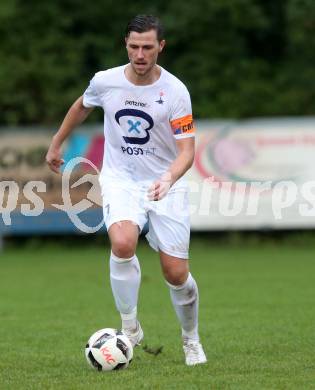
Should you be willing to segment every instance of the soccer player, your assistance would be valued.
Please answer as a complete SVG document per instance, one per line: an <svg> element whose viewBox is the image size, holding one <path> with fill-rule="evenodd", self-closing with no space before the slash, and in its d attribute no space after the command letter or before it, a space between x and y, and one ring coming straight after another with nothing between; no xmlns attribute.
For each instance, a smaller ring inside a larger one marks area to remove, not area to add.
<svg viewBox="0 0 315 390"><path fill-rule="evenodd" d="M125 40L129 60L128 64L96 73L82 96L77 99L66 115L58 131L53 138L46 157L47 163L54 172L59 172L63 161L61 157L61 145L76 126L83 122L95 107L103 107L104 114L105 145L103 167L99 178L102 191L104 219L111 244L110 265L110 278L113 295L122 321L122 327L134 346L140 344L144 335L137 317L137 305L141 274L136 251L139 234L148 221L149 230L146 236L150 244L159 254L162 271L170 291L171 299L182 329L183 347L187 366L207 362L198 334L198 290L196 282L189 271L188 256L190 233L188 205L188 188L182 176L192 165L194 157L194 129L190 97L187 89L181 81L157 64L158 56L165 46L162 27L158 18L150 15L138 15L127 24Z"/></svg>

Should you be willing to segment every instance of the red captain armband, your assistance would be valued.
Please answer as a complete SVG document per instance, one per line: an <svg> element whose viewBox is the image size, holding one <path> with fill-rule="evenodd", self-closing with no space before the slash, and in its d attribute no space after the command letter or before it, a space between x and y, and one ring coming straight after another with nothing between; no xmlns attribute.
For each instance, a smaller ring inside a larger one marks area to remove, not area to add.
<svg viewBox="0 0 315 390"><path fill-rule="evenodd" d="M195 133L195 129L192 115L186 115L186 116L170 121L171 127L175 136L178 135L194 134Z"/></svg>

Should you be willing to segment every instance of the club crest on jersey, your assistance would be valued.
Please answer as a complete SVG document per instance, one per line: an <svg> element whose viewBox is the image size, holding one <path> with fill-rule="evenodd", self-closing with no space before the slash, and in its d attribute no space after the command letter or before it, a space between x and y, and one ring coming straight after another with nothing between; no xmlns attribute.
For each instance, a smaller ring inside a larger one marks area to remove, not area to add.
<svg viewBox="0 0 315 390"><path fill-rule="evenodd" d="M149 141L150 137L149 131L154 127L154 122L151 116L147 113L143 111L136 109L123 109L116 112L115 117L116 122L124 129L128 136L123 136L124 141L129 144L143 145Z"/></svg>
<svg viewBox="0 0 315 390"><path fill-rule="evenodd" d="M159 100L156 100L155 102L161 105L164 103L164 99L163 101L162 96L164 96L164 93L161 91L159 95L160 95Z"/></svg>

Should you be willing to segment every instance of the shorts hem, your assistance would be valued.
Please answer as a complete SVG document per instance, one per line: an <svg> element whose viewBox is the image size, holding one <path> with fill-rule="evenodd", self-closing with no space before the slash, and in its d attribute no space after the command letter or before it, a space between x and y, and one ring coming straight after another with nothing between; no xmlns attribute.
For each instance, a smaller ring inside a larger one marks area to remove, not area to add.
<svg viewBox="0 0 315 390"><path fill-rule="evenodd" d="M146 238L151 248L155 250L157 252L162 251L168 255L179 258L184 260L188 260L189 258L189 253L187 252L182 252L172 251L168 249L162 245L158 245L150 239L148 235L146 235Z"/></svg>
<svg viewBox="0 0 315 390"><path fill-rule="evenodd" d="M127 221L135 223L138 227L140 232L143 230L144 224L142 227L139 222L138 220L137 222L135 218L134 218L123 216L118 216L114 218L111 218L109 223L107 225L105 221L105 223L107 230L108 231L113 224L116 223L123 221Z"/></svg>

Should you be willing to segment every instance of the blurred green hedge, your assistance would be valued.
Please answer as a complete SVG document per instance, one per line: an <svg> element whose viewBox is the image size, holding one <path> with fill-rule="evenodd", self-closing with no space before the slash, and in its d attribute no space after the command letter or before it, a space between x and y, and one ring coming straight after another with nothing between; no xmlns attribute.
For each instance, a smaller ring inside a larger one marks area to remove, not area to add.
<svg viewBox="0 0 315 390"><path fill-rule="evenodd" d="M0 97L0 125L29 124L37 123L55 125L60 121L74 99L83 92L94 73L99 70L127 63L123 37L126 23L134 15L140 13L152 13L160 16L166 27L167 46L160 63L185 82L191 92L195 117L201 118L285 115L311 115L315 113L314 99L315 95L315 9L313 0L199 0L191 3L177 0L162 0L152 3L142 0L131 2L107 0L95 0L91 2L80 0L2 0L0 4L0 42L1 54L0 77L1 92ZM92 116L93 121L102 117L101 113Z"/></svg>

